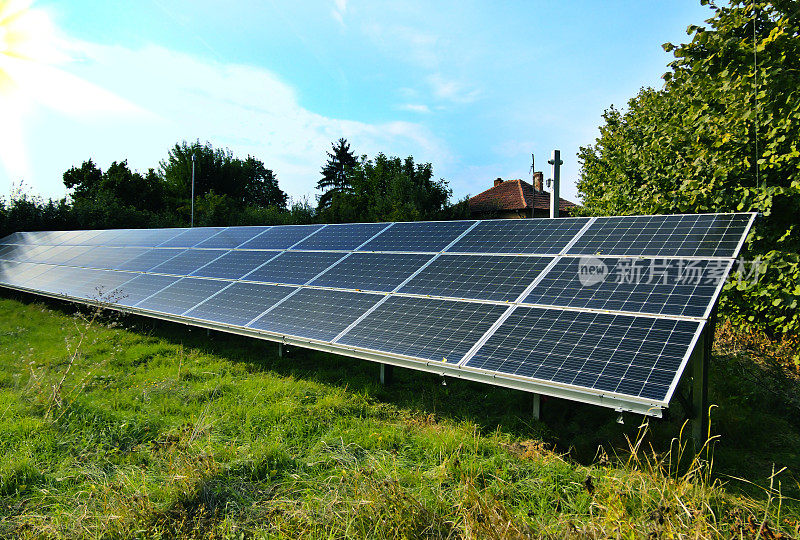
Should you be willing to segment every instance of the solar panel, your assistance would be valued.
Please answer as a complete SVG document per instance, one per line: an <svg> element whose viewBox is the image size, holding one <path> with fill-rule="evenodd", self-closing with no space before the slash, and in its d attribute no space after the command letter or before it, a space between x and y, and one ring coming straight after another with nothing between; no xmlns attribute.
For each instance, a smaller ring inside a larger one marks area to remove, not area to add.
<svg viewBox="0 0 800 540"><path fill-rule="evenodd" d="M202 242L210 240L224 229L217 227L210 227L206 228L197 228L189 229L180 234L161 243L157 247L176 247L191 248Z"/></svg>
<svg viewBox="0 0 800 540"><path fill-rule="evenodd" d="M314 289L301 289L252 323L250 327L280 334L285 334L330 342L343 330L381 299L381 295L354 292Z"/></svg>
<svg viewBox="0 0 800 540"><path fill-rule="evenodd" d="M229 279L239 279L248 274L271 259L281 254L281 251L231 251L191 273L191 275L198 276Z"/></svg>
<svg viewBox="0 0 800 540"><path fill-rule="evenodd" d="M336 342L346 345L381 351L444 363L457 363L472 346L493 324L506 308L499 305L410 297L390 297Z"/></svg>
<svg viewBox="0 0 800 540"><path fill-rule="evenodd" d="M433 255L415 254L354 253L331 268L310 283L314 286L390 292L431 259Z"/></svg>
<svg viewBox="0 0 800 540"><path fill-rule="evenodd" d="M341 224L329 225L312 236L304 240L297 245L294 249L309 250L353 250L372 238L386 228L388 224L384 223L357 223L355 224Z"/></svg>
<svg viewBox="0 0 800 540"><path fill-rule="evenodd" d="M150 272L180 275L189 275L197 271L204 266L210 263L226 253L226 250L192 250L188 249L178 254L151 268Z"/></svg>
<svg viewBox="0 0 800 540"><path fill-rule="evenodd" d="M731 257L737 251L743 236L749 227L752 214L699 214L689 215L602 217L597 219L567 253L574 254L630 255L666 257Z"/></svg>
<svg viewBox="0 0 800 540"><path fill-rule="evenodd" d="M194 307L212 295L229 286L231 282L204 279L182 278L172 284L139 302L135 307L152 311L176 315L180 315Z"/></svg>
<svg viewBox="0 0 800 540"><path fill-rule="evenodd" d="M0 285L85 302L105 301L128 311L291 343L352 356L658 416L669 402L754 219L754 214L699 215L360 224L15 233L0 242Z"/></svg>
<svg viewBox="0 0 800 540"><path fill-rule="evenodd" d="M588 218L564 218L551 220L541 219L532 220L526 219L515 219L482 221L446 251L450 252L479 253L495 253L558 254L572 239L588 221Z"/></svg>
<svg viewBox="0 0 800 540"><path fill-rule="evenodd" d="M714 260L642 258L577 258L567 257L559 261L522 301L526 303L569 307L697 317L704 317L719 286L728 274L731 264L730 260ZM588 274L588 268L597 268L601 273Z"/></svg>
<svg viewBox="0 0 800 540"><path fill-rule="evenodd" d="M473 368L545 381L640 397L657 401L664 400L677 370L686 356L689 345L702 323L698 321L675 320L600 313L522 307L518 307L465 365L469 368Z"/></svg>
<svg viewBox="0 0 800 540"><path fill-rule="evenodd" d="M284 252L242 278L250 281L303 285L344 256L340 253L330 252Z"/></svg>
<svg viewBox="0 0 800 540"><path fill-rule="evenodd" d="M454 240L468 229L475 222L465 221L452 221L450 222L419 222L397 223L380 234L375 238L359 249L359 251L391 251L414 252L437 252L443 250Z"/></svg>
<svg viewBox="0 0 800 540"><path fill-rule="evenodd" d="M516 300L553 258L547 257L523 256L448 255L441 255L407 283L397 292L424 295L503 301L510 302Z"/></svg>
<svg viewBox="0 0 800 540"><path fill-rule="evenodd" d="M272 227L238 247L241 249L286 249L291 247L322 227L321 225L288 225L290 226Z"/></svg>
<svg viewBox="0 0 800 540"><path fill-rule="evenodd" d="M188 311L185 316L237 326L245 326L269 308L295 290L293 287L237 282Z"/></svg>
<svg viewBox="0 0 800 540"><path fill-rule="evenodd" d="M197 248L226 248L233 249L250 240L270 228L263 226L250 226L248 227L230 227L197 244Z"/></svg>

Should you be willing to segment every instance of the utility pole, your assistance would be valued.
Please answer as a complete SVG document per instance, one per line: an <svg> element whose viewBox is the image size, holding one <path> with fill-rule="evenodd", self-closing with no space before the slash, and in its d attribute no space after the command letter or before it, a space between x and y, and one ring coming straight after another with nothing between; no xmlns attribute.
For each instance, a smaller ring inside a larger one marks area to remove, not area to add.
<svg viewBox="0 0 800 540"><path fill-rule="evenodd" d="M192 155L192 167L191 190L191 210L190 227L194 227L194 211L195 189L195 152Z"/></svg>
<svg viewBox="0 0 800 540"><path fill-rule="evenodd" d="M553 150L551 159L548 162L552 167L551 191L550 198L550 218L559 218L560 188L560 166L564 163L560 158L560 150Z"/></svg>

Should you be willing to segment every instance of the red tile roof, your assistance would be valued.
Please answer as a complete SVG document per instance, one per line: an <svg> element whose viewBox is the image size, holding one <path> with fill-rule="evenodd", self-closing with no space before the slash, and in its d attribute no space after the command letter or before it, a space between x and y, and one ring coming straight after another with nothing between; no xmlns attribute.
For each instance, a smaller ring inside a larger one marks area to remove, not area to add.
<svg viewBox="0 0 800 540"><path fill-rule="evenodd" d="M528 209L543 210L550 210L550 193L545 191L537 192L532 185L520 179L505 181L469 199L470 212L477 212L515 211ZM559 198L559 211L567 211L576 206L574 202Z"/></svg>

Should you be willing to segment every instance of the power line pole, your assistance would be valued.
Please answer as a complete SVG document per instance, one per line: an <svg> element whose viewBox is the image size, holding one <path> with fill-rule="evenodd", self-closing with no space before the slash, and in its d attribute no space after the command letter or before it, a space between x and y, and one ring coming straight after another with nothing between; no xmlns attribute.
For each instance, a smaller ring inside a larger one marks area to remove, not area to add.
<svg viewBox="0 0 800 540"><path fill-rule="evenodd" d="M194 211L195 189L195 155L193 152L192 157L192 167L191 190L191 210L190 227L194 227Z"/></svg>
<svg viewBox="0 0 800 540"><path fill-rule="evenodd" d="M551 159L547 162L552 166L552 179L550 199L550 218L559 218L560 200L560 166L564 163L560 158L560 150L553 150Z"/></svg>

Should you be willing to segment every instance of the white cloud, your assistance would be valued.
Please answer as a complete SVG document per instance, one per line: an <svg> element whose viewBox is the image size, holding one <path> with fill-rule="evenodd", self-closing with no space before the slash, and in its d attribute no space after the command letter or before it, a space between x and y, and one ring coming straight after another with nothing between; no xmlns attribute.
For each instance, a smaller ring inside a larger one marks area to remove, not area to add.
<svg viewBox="0 0 800 540"><path fill-rule="evenodd" d="M442 100L460 104L471 103L478 99L480 95L480 90L458 81L447 78L440 73L435 73L427 78L428 84L430 85L433 95Z"/></svg>
<svg viewBox="0 0 800 540"><path fill-rule="evenodd" d="M420 124L396 121L377 124L326 117L303 108L299 103L294 88L267 70L252 66L217 63L155 46L135 50L123 47L81 43L76 46L82 57L68 68L73 74L129 101L150 113L128 118L91 118L81 121L47 113L29 128L28 145L34 176L25 180L36 189L52 196L63 192L60 173L90 156L103 167L113 160L128 159L132 167L142 170L156 166L175 142L183 139L209 141L216 146L227 146L237 155L253 154L275 171L284 190L294 197L312 193L331 141L345 136L358 152L372 155L379 151L402 156L412 154L420 161L432 161L439 166L450 161L449 153L442 142Z"/></svg>
<svg viewBox="0 0 800 540"><path fill-rule="evenodd" d="M417 104L409 103L407 104L403 104L398 107L401 110L418 113L422 113L427 114L431 112L430 108L424 104Z"/></svg>
<svg viewBox="0 0 800 540"><path fill-rule="evenodd" d="M340 25L344 26L344 17L346 13L347 9L347 0L334 0L334 8L332 11L332 16Z"/></svg>

